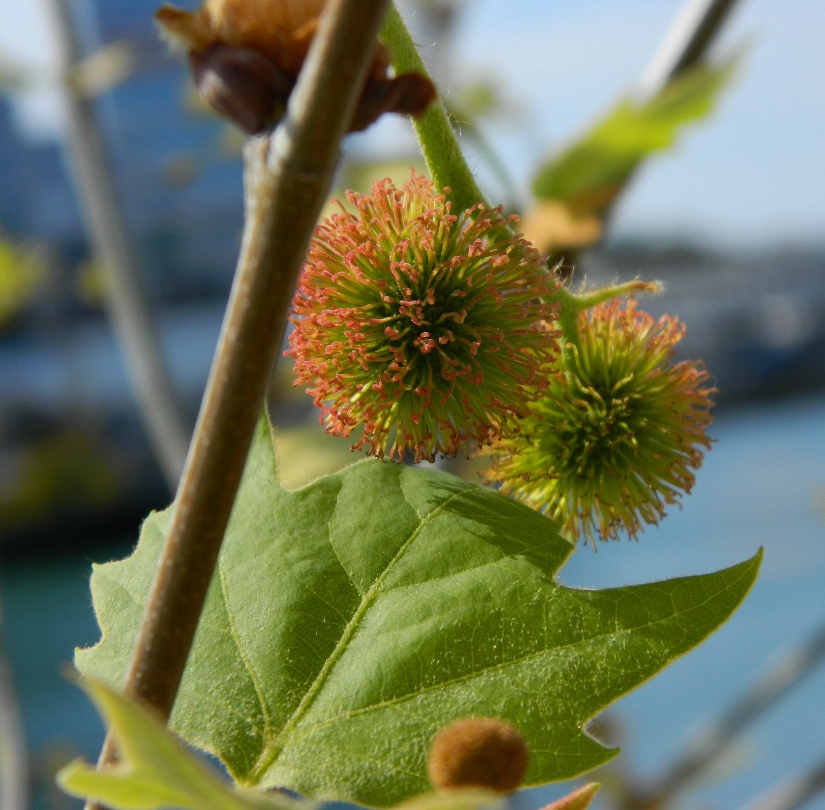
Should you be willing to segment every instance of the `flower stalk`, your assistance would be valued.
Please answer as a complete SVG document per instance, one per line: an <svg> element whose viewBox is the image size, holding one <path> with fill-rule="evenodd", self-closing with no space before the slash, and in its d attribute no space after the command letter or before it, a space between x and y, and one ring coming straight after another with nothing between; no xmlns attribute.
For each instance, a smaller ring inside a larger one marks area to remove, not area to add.
<svg viewBox="0 0 825 810"><path fill-rule="evenodd" d="M468 209L479 203L489 206L466 161L444 106L440 100L436 100L421 119L413 121L413 126L419 141L430 175L438 190L451 188L453 204L456 210ZM412 72L428 76L426 68L407 28L395 5L391 2L382 28L381 37L392 49L392 65L397 74Z"/></svg>
<svg viewBox="0 0 825 810"><path fill-rule="evenodd" d="M620 297L629 296L641 293L656 294L662 291L661 282L648 282L636 279L622 284L609 285L586 292L573 293L562 283L556 288L553 298L558 307L558 323L562 338L562 353L567 369L572 368L575 363L575 355L572 353L580 348L579 332L580 314L594 307Z"/></svg>

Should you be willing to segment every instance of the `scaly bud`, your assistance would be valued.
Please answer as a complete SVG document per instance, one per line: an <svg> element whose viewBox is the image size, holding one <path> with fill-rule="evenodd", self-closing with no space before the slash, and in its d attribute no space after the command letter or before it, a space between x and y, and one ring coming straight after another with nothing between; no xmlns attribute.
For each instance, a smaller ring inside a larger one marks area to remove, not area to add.
<svg viewBox="0 0 825 810"><path fill-rule="evenodd" d="M196 13L189 12L171 5L163 5L156 13L155 18L163 35L175 48L188 54L195 83L207 104L249 134L256 134L275 126L282 116L316 30L326 0L207 0ZM389 75L389 50L378 42L365 86L348 131L364 130L386 111L421 117L435 97L435 89L429 79L416 73L404 74L391 79Z"/></svg>

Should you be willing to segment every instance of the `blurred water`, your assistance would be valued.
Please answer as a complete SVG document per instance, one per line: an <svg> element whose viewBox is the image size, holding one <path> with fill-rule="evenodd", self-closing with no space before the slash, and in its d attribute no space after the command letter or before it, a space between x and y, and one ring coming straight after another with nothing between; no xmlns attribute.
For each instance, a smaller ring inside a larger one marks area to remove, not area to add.
<svg viewBox="0 0 825 810"><path fill-rule="evenodd" d="M765 561L760 578L746 602L730 622L703 645L619 703L613 711L626 737L619 761L624 769L651 776L669 763L696 724L723 708L753 680L766 660L804 638L825 620L825 521L822 512L825 495L825 394L804 400L751 407L723 413L712 429L718 441L701 471L694 494L658 528L645 532L639 543L622 542L599 546L598 554L582 547L561 573L563 583L583 587L605 587L706 572L737 563L765 546ZM89 554L66 555L42 560L8 563L0 573L0 590L4 603L6 642L22 700L28 741L41 766L72 751L94 758L102 737L101 725L79 691L59 676L60 665L71 660L73 647L93 643L97 634L88 591ZM737 807L784 775L799 773L825 757L825 666L754 727L739 753L737 768L689 797L688 806ZM553 787L530 792L518 801L519 808L535 807L559 792ZM91 555L98 561L124 555L128 545ZM810 805L811 810L825 810L824 795Z"/></svg>
<svg viewBox="0 0 825 810"><path fill-rule="evenodd" d="M101 317L53 331L51 335L23 335L0 342L0 402L28 401L59 410L79 404L88 409L91 403L102 412L134 407L132 389L122 355L109 324ZM224 302L214 301L155 311L159 341L180 395L199 401L210 366L222 319Z"/></svg>

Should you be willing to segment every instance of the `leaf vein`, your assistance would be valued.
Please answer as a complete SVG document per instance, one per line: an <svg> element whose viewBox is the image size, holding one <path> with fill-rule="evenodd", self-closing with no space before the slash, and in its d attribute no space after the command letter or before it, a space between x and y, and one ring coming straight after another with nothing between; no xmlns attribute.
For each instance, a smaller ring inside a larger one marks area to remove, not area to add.
<svg viewBox="0 0 825 810"><path fill-rule="evenodd" d="M360 596L364 598L364 593L345 566L332 539L332 534L330 530L330 518L325 525L328 543L337 561L345 575ZM333 510L333 516L339 506L343 487L339 487L336 494L335 508Z"/></svg>
<svg viewBox="0 0 825 810"><path fill-rule="evenodd" d="M249 676L256 694L264 720L263 739L265 739L271 724L271 711L265 696L263 686L259 680L258 675L252 663L246 653L236 626L234 615L230 606L226 578L221 558L218 559L218 570L221 587L221 592L228 620L230 635L236 647L239 656Z"/></svg>
<svg viewBox="0 0 825 810"><path fill-rule="evenodd" d="M366 613L378 596L382 583L394 566L403 556L420 534L426 524L438 516L448 504L466 492L462 491L451 495L443 501L430 513L419 519L419 523L407 539L401 545L397 553L370 586L346 627L339 642L326 660L314 682L310 686L298 706L277 735L265 746L258 763L249 775L249 782L256 784L276 760L285 747L288 736L306 714L321 690L331 671L340 659Z"/></svg>
<svg viewBox="0 0 825 810"><path fill-rule="evenodd" d="M415 691L353 710L336 712L335 717L313 723L309 728L313 729L323 727L347 719L412 700L429 692L445 688L455 684L481 677L521 664L544 655L611 638L617 640L645 629L652 628L665 622L676 621L685 614L699 609L712 599L721 595L724 591L731 590L734 583L730 583L722 590L710 595L707 599L686 610L646 623L623 628L617 631L607 632L580 638L566 644L540 649L518 658L485 667L480 670L427 686ZM573 591L578 590L556 586L561 590Z"/></svg>
<svg viewBox="0 0 825 810"><path fill-rule="evenodd" d="M520 556L542 548L547 542L509 553L504 554L496 559L474 565L437 577L431 577L425 580L408 584L401 584L381 591L381 596L406 588L414 588L439 582L443 582L469 573L478 571L484 568L494 566L506 560Z"/></svg>

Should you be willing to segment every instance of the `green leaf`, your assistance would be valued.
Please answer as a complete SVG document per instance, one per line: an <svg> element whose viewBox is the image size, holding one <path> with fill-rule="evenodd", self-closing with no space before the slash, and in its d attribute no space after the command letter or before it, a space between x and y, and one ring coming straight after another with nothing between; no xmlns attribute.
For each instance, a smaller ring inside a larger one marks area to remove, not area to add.
<svg viewBox="0 0 825 810"><path fill-rule="evenodd" d="M536 198L557 200L567 203L577 214L599 213L609 204L641 161L651 153L671 147L684 124L702 119L710 113L722 88L726 85L733 72L734 62L729 62L720 66L700 65L686 72L667 84L663 90L647 102L639 103L630 98L624 99L592 129L540 169L532 184Z"/></svg>
<svg viewBox="0 0 825 810"><path fill-rule="evenodd" d="M283 786L317 798L347 799L374 806L388 806L427 790L426 753L436 731L453 720L466 715L500 716L520 728L531 748L527 785L568 778L602 764L616 754L581 732L587 719L702 640L731 614L754 582L760 557L712 575L604 591L574 590L557 585L553 576L573 550L549 519L497 493L432 469L413 468L374 460L360 462L293 493L279 487L269 429L264 423L257 434L172 719L172 726L187 740L221 757L234 778L246 786ZM92 590L103 637L96 647L76 653L79 670L117 687L122 680L169 514L150 516L133 557L94 568Z"/></svg>
<svg viewBox="0 0 825 810"><path fill-rule="evenodd" d="M503 795L483 788L452 788L448 790L428 792L404 802L397 806L397 810L506 810L508 806Z"/></svg>
<svg viewBox="0 0 825 810"><path fill-rule="evenodd" d="M294 799L279 791L263 794L257 791L233 789L219 779L146 709L97 681L80 678L79 683L96 705L116 740L120 757L118 764L102 772L78 759L58 771L57 782L70 795L104 804L114 810L158 810L164 807L219 810L316 810L316 802ZM464 788L447 791L426 793L403 804L398 810L498 810L504 806L504 797L485 789Z"/></svg>
<svg viewBox="0 0 825 810"><path fill-rule="evenodd" d="M58 784L71 795L100 802L116 810L154 810L167 807L218 810L309 810L317 805L311 802L295 800L278 791L265 796L260 793L233 789L219 779L192 754L159 722L144 709L101 683L87 678L80 683L111 727L117 740L120 763L101 772L78 759L63 768L57 775Z"/></svg>

